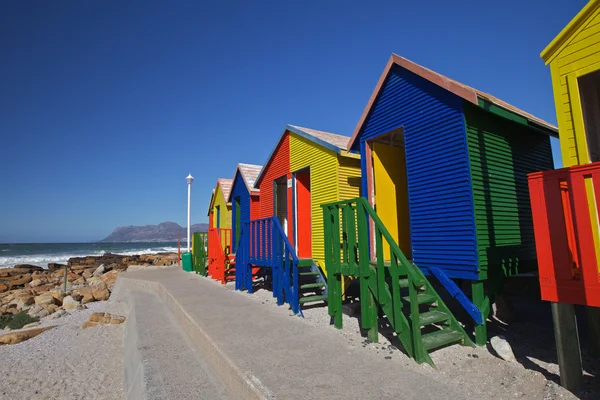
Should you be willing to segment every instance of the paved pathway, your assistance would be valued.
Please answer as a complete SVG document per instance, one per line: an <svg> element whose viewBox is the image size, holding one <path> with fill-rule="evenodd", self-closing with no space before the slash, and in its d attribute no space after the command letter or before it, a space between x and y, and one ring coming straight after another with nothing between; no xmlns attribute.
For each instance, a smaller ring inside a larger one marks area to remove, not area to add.
<svg viewBox="0 0 600 400"><path fill-rule="evenodd" d="M119 278L128 289L143 289L158 293L187 335L190 341L202 354L228 391L231 398L262 398L297 399L423 399L466 398L457 389L435 381L429 376L395 365L373 354L349 347L336 335L324 329L306 324L297 317L286 315L249 298L244 294L232 292L205 278L173 268L132 271L121 274ZM191 380L195 375L196 366L185 368ZM158 355L168 357L170 350L158 347ZM152 318L165 318L158 315L167 312L161 309ZM199 386L205 380L197 379Z"/></svg>

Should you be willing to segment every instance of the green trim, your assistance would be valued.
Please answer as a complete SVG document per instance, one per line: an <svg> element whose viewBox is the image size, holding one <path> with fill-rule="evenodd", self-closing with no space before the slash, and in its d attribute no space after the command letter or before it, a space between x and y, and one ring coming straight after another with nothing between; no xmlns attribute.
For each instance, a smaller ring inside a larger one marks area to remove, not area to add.
<svg viewBox="0 0 600 400"><path fill-rule="evenodd" d="M519 124L540 132L541 133L552 136L558 138L558 132L547 128L532 121L531 121L525 117L493 103L488 100L478 97L478 103L479 107L486 111Z"/></svg>

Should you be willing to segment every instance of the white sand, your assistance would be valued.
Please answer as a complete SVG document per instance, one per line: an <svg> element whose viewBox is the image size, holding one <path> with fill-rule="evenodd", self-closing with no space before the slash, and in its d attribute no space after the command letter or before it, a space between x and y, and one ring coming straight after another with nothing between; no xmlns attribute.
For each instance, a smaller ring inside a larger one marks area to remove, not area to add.
<svg viewBox="0 0 600 400"><path fill-rule="evenodd" d="M62 399L120 399L124 398L123 383L123 325L106 325L80 329L92 312L117 311L124 311L122 305L106 302L87 303L88 309L76 311L55 320L44 318L40 326L58 325L57 327L19 344L0 346L0 399Z"/></svg>

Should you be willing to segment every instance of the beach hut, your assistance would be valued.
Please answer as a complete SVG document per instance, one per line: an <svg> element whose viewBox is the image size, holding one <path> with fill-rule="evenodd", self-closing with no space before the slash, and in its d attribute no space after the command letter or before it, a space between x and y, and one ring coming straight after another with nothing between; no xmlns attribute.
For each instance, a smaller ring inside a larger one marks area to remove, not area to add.
<svg viewBox="0 0 600 400"><path fill-rule="evenodd" d="M231 250L231 224L232 220L231 213L231 204L227 201L230 193L233 179L218 178L215 189L213 189L208 211L209 221L208 246L208 274L217 280L223 281L229 266Z"/></svg>
<svg viewBox="0 0 600 400"><path fill-rule="evenodd" d="M589 337L588 344L590 353L600 355L600 237L598 215L598 198L600 194L600 0L591 0L541 53L541 57L550 68L560 139L560 144L564 168L551 171L542 171L528 175L538 258L539 279L542 299L551 302L561 380L561 384L576 393L582 388L583 377L580 346L575 305L587 306Z"/></svg>
<svg viewBox="0 0 600 400"><path fill-rule="evenodd" d="M326 300L325 279L327 272L324 253L324 237L322 212L320 207L322 203L333 202L358 196L360 189L360 155L346 151L349 137L291 125L287 126L256 180L255 187L260 190L260 220L253 219L246 226L246 231L251 233L253 238L251 264L260 267L273 265L274 251L292 266L290 270L282 272L281 279L273 278L274 292L289 290L285 295L280 296L280 302L288 301L297 312L297 305ZM239 287L252 290L249 273L243 275ZM302 270L298 273L294 273L294 266ZM277 243L269 248L268 243ZM251 246L249 240L245 246Z"/></svg>
<svg viewBox="0 0 600 400"><path fill-rule="evenodd" d="M542 52L541 57L550 67L564 168L548 172L542 172L530 175L530 185L535 222L536 239L540 260L539 269L542 298L549 301L600 307L600 241L597 200L600 193L600 102L600 0L594 0L589 2Z"/></svg>
<svg viewBox="0 0 600 400"><path fill-rule="evenodd" d="M254 219L260 218L260 193L259 189L253 186L263 166L249 164L239 163L236 169L233 180L232 188L227 201L231 204L232 216L232 253L236 253L241 228L242 224Z"/></svg>
<svg viewBox="0 0 600 400"><path fill-rule="evenodd" d="M495 97L451 79L397 55L392 55L372 94L349 143L349 150L361 153L362 167L361 200L324 207L326 220L333 225L330 257L339 257L340 253L336 231L343 230L341 249L357 247L360 260L356 261L355 253L345 249L335 275L361 276L361 308L366 301L395 309L383 310L398 333L406 336L406 346L414 350L413 356L420 362L431 362L427 350L466 340L463 332L445 306L428 279L436 280L461 304L473 319L478 344L486 343L485 319L490 309L490 296L499 292L505 277L534 270L537 264L527 181L528 172L553 169L550 136L557 136L557 129L552 125ZM375 340L377 317L372 308L361 312L368 320ZM341 300L335 299L336 305L330 299L330 311L341 327ZM443 329L421 336L421 326L428 329L441 320L445 322ZM457 280L470 284L471 298L456 284ZM335 213L345 210L351 217L334 219ZM375 273L380 286L373 288L371 275ZM402 306L410 310L410 318L404 318ZM402 292L409 289L411 295L402 299ZM430 308L424 313L418 310L428 304ZM363 223L366 214L371 223ZM328 287L332 294L332 277Z"/></svg>

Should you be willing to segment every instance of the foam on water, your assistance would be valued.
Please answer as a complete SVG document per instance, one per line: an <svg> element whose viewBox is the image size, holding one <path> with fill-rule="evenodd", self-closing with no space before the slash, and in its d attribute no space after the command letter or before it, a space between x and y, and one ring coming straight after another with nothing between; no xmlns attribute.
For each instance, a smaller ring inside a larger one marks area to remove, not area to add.
<svg viewBox="0 0 600 400"><path fill-rule="evenodd" d="M61 263L66 264L69 258L75 257L96 256L101 256L108 252L115 254L126 256L157 253L162 252L177 252L177 247L160 246L143 249L126 249L117 251L113 250L95 249L92 251L61 253L16 255L10 256L0 256L0 268L11 268L18 264L31 264L40 266L46 268L48 263ZM2 252L9 251L3 248Z"/></svg>

